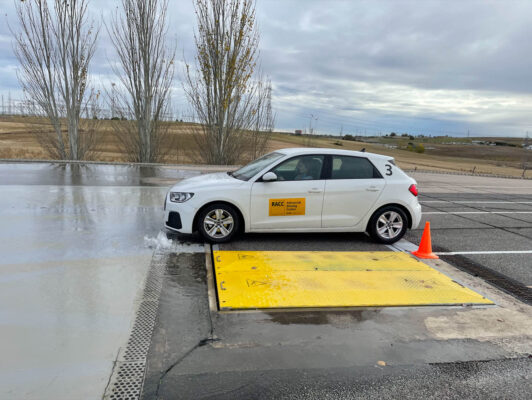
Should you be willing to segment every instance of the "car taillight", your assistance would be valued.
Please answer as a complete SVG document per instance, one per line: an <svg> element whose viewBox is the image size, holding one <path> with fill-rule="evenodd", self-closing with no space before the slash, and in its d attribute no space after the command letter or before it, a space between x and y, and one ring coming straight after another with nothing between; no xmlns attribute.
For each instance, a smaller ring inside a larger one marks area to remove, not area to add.
<svg viewBox="0 0 532 400"><path fill-rule="evenodd" d="M413 195L417 197L418 195L418 190L415 184L411 184L413 185L410 185L409 190Z"/></svg>

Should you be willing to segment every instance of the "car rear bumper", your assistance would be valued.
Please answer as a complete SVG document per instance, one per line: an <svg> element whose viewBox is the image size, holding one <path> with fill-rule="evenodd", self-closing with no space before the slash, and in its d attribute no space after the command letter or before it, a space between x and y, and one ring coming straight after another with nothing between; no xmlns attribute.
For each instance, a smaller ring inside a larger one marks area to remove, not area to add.
<svg viewBox="0 0 532 400"><path fill-rule="evenodd" d="M411 210L412 224L411 229L416 229L419 225L421 221L422 217L422 214L421 205L417 202L411 206Z"/></svg>

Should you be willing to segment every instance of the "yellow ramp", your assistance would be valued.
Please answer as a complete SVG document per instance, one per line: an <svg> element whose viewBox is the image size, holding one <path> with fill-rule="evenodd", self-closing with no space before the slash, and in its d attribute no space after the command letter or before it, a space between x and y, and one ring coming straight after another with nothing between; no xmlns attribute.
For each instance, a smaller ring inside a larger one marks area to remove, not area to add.
<svg viewBox="0 0 532 400"><path fill-rule="evenodd" d="M448 277L407 254L399 252L324 252L252 251L213 251L219 303L221 309L292 308L315 307L405 306L469 304L494 304L489 300L455 282Z"/></svg>

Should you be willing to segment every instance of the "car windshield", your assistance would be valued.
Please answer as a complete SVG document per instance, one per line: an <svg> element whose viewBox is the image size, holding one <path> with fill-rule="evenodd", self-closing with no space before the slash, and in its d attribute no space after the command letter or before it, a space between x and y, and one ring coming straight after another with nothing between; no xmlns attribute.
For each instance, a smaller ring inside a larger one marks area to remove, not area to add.
<svg viewBox="0 0 532 400"><path fill-rule="evenodd" d="M230 175L238 179L247 181L248 180L259 172L266 167L284 156L284 153L274 152L265 155L255 160L234 172L230 173Z"/></svg>

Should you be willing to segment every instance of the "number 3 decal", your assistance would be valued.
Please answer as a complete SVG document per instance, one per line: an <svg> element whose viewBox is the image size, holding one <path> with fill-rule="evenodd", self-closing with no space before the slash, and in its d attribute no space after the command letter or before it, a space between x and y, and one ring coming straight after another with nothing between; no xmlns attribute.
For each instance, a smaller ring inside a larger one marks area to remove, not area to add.
<svg viewBox="0 0 532 400"><path fill-rule="evenodd" d="M392 166L389 164L387 164L385 165L386 169L386 174L387 176L391 176L392 174Z"/></svg>

